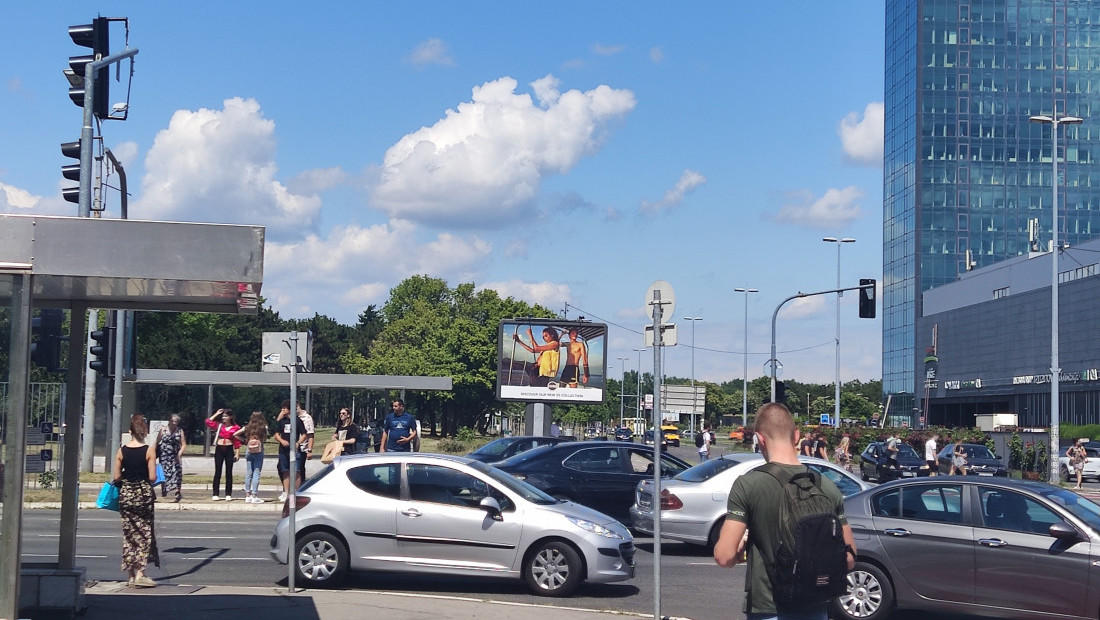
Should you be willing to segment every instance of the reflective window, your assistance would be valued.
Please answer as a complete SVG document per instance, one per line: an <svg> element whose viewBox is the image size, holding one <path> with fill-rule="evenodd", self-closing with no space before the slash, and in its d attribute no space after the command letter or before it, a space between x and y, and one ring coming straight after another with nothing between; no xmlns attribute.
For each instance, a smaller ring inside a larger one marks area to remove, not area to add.
<svg viewBox="0 0 1100 620"><path fill-rule="evenodd" d="M486 497L494 497L503 509L511 507L511 503L504 494L478 477L445 466L425 464L408 464L407 469L410 500L444 504L479 509L479 502Z"/></svg>
<svg viewBox="0 0 1100 620"><path fill-rule="evenodd" d="M843 496L847 497L861 491L862 487L852 479L836 470L826 466L814 463L809 466L834 483L840 491Z"/></svg>
<svg viewBox="0 0 1100 620"><path fill-rule="evenodd" d="M619 449L612 447L582 449L567 458L563 463L567 468L587 472L622 473L623 469Z"/></svg>
<svg viewBox="0 0 1100 620"><path fill-rule="evenodd" d="M350 482L357 488L371 494L396 499L400 497L400 467L398 463L371 465L351 468L347 471L347 476Z"/></svg>
<svg viewBox="0 0 1100 620"><path fill-rule="evenodd" d="M1047 534L1051 524L1063 522L1057 514L1037 501L1020 493L991 487L979 487L979 494L982 508L983 520L986 527L1038 534Z"/></svg>

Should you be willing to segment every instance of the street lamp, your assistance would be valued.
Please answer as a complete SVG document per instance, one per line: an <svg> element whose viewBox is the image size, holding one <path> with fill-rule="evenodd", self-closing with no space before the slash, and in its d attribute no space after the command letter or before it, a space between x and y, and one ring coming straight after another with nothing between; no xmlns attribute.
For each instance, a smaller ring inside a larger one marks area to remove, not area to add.
<svg viewBox="0 0 1100 620"><path fill-rule="evenodd" d="M695 387L695 369L694 364L695 342L695 323L704 319L701 317L688 316L690 317L683 317L683 320L690 321L692 328L691 361L691 377L692 399L692 404L691 421L693 434L696 432L694 419L696 410L697 401Z"/></svg>
<svg viewBox="0 0 1100 620"><path fill-rule="evenodd" d="M625 387L624 383L625 379L625 361L629 358L623 357L616 358L621 362L620 393L620 427L624 426L623 422L625 402Z"/></svg>
<svg viewBox="0 0 1100 620"><path fill-rule="evenodd" d="M1059 272L1058 261L1060 248L1059 241L1058 178L1058 126L1066 124L1079 124L1083 122L1082 118L1071 116L1057 117L1056 112L1050 116L1036 115L1029 117L1030 122L1051 125L1053 174L1052 179L1052 236L1051 259L1052 265L1051 290L1051 422L1049 459L1050 465L1050 481L1054 484L1058 484L1060 476L1058 455L1059 451L1059 390L1060 374L1059 351Z"/></svg>
<svg viewBox="0 0 1100 620"><path fill-rule="evenodd" d="M739 293L744 293L745 304L744 325L743 358L744 362L743 373L743 407L742 426L747 427L747 380L748 358L748 302L749 294L759 292L758 289L738 287L733 290Z"/></svg>
<svg viewBox="0 0 1100 620"><path fill-rule="evenodd" d="M837 295L836 325L835 348L835 396L834 427L839 427L840 423L840 340L839 336L840 328L840 299L844 293L838 290ZM825 237L823 241L837 244L837 289L841 289L840 256L841 246L846 243L855 243L855 238L847 238Z"/></svg>
<svg viewBox="0 0 1100 620"><path fill-rule="evenodd" d="M641 395L641 353L648 349L644 348L634 348L633 351L637 353L638 361L636 376L636 408L635 425L638 424L637 420L642 418ZM643 426L642 431L644 436L644 423Z"/></svg>

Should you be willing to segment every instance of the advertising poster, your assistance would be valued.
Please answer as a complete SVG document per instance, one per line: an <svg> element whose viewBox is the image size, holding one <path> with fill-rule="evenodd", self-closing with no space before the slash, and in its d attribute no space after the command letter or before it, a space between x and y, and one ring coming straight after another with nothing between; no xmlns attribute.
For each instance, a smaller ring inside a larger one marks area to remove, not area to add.
<svg viewBox="0 0 1100 620"><path fill-rule="evenodd" d="M597 403L603 402L605 396L607 331L607 324L546 319L514 319L501 321L498 332L498 358L497 397L502 400L550 403L554 402Z"/></svg>

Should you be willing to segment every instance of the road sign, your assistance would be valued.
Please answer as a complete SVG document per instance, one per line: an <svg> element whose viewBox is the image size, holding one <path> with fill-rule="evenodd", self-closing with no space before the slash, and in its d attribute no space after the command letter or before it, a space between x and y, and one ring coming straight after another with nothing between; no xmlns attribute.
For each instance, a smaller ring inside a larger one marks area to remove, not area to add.
<svg viewBox="0 0 1100 620"><path fill-rule="evenodd" d="M39 427L28 427L25 432L25 445L45 445L46 441L46 436Z"/></svg>
<svg viewBox="0 0 1100 620"><path fill-rule="evenodd" d="M820 425L825 425L827 426L832 425L831 418L830 414L820 414Z"/></svg>
<svg viewBox="0 0 1100 620"><path fill-rule="evenodd" d="M52 453L53 453L52 449L43 449L39 451L39 457L41 461L45 462L52 461Z"/></svg>
<svg viewBox="0 0 1100 620"><path fill-rule="evenodd" d="M652 283L647 291L644 302L647 308L648 314L651 320L655 319L655 315L657 304L653 303L655 296L655 292L659 292L663 317L667 318L672 316L675 311L675 295L671 286L668 282L659 280Z"/></svg>
<svg viewBox="0 0 1100 620"><path fill-rule="evenodd" d="M40 432L47 436L53 434L54 430L54 426L52 422L41 422L39 426Z"/></svg>
<svg viewBox="0 0 1100 620"><path fill-rule="evenodd" d="M25 473L42 473L46 471L45 463L38 454L25 454Z"/></svg>
<svg viewBox="0 0 1100 620"><path fill-rule="evenodd" d="M662 325L661 334L662 346L677 346L677 332L675 323L666 323ZM654 345L653 325L646 325L644 329L644 346L651 347Z"/></svg>
<svg viewBox="0 0 1100 620"><path fill-rule="evenodd" d="M783 375L783 364L777 360L770 360L764 364L764 372L765 376L774 376L780 379ZM775 367L774 374L772 369L773 363Z"/></svg>

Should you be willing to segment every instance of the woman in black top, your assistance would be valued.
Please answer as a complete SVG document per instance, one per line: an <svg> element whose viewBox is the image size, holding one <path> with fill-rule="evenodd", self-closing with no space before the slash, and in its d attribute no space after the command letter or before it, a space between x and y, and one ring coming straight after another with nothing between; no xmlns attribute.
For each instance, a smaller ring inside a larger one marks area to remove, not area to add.
<svg viewBox="0 0 1100 620"><path fill-rule="evenodd" d="M140 587L153 587L157 584L143 572L150 561L159 568L159 556L154 531L154 516L155 494L153 483L156 479L154 448L143 443L149 431L147 424L142 414L136 414L131 417L130 430L131 439L116 454L113 466L113 483L119 487L119 510L123 526L123 544L121 569L129 574L128 585Z"/></svg>

